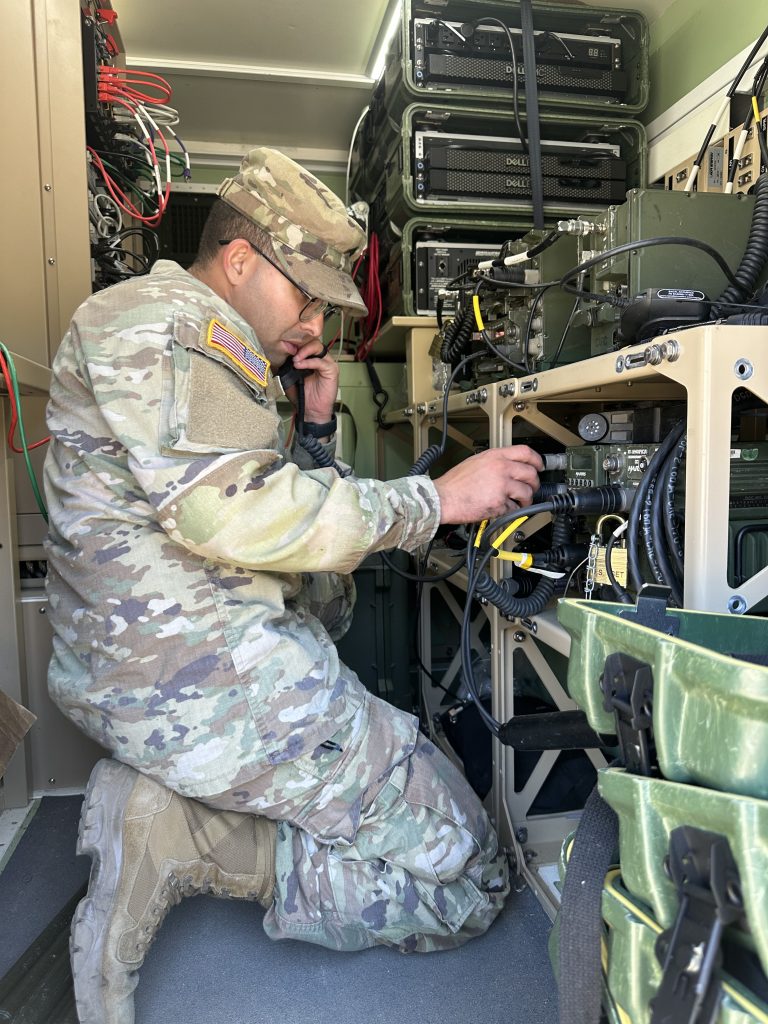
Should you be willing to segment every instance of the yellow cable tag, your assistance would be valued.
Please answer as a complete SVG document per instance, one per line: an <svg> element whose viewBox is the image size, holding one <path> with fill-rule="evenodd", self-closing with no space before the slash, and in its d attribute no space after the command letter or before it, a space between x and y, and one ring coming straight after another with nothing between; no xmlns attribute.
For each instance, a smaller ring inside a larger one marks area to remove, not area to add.
<svg viewBox="0 0 768 1024"><path fill-rule="evenodd" d="M486 519L481 522L474 543L474 548L479 548L482 537L487 526L490 520Z"/></svg>

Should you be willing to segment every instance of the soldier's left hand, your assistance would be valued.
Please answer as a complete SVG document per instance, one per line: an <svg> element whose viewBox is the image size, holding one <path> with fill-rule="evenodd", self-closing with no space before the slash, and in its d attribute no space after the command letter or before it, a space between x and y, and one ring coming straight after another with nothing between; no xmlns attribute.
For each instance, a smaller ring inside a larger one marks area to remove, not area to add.
<svg viewBox="0 0 768 1024"><path fill-rule="evenodd" d="M310 372L304 379L305 405L305 422L325 423L331 419L338 390L339 368L335 359L330 355L320 339L313 339L302 346L293 357L293 364L297 369Z"/></svg>

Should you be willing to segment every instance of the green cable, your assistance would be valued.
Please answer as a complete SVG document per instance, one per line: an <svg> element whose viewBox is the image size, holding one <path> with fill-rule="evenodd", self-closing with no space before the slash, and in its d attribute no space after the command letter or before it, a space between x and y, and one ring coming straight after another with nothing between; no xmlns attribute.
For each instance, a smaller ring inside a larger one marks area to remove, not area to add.
<svg viewBox="0 0 768 1024"><path fill-rule="evenodd" d="M48 517L47 510L43 501L30 459L23 422L20 396L14 362L6 346L0 341L0 349L9 371L17 413L17 422L27 471L38 508L46 523L48 523Z"/></svg>

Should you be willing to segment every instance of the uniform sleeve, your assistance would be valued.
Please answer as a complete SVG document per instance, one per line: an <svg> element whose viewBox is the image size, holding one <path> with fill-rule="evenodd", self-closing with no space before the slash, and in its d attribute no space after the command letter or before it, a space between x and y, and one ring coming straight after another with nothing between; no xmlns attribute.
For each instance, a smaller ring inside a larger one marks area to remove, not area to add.
<svg viewBox="0 0 768 1024"><path fill-rule="evenodd" d="M157 512L158 521L171 538L202 556L255 569L292 572L319 571L352 572L367 554L396 547L410 551L431 540L439 523L440 505L434 485L426 476L389 481L342 479L332 470L301 471L295 464L284 462L275 451L256 450L229 455L212 455L191 460L162 457L133 464L133 473Z"/></svg>
<svg viewBox="0 0 768 1024"><path fill-rule="evenodd" d="M389 481L341 478L331 469L302 470L287 458L282 442L280 416L262 393L249 388L225 366L187 348L153 323L130 328L130 335L105 335L105 323L73 324L70 345L97 406L86 415L101 422L82 429L85 404L62 381L59 441L75 447L111 488L108 452L117 451L151 506L148 512L173 540L204 557L261 570L288 572L353 571L367 554L396 547L411 551L432 539L440 519L440 503L434 484L425 476Z"/></svg>

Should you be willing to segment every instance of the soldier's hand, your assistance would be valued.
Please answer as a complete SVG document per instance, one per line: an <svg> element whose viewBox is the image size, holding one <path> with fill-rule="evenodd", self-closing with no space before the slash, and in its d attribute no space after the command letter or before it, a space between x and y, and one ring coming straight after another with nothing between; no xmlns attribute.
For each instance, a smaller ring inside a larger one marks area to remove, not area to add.
<svg viewBox="0 0 768 1024"><path fill-rule="evenodd" d="M304 382L305 404L305 422L325 423L331 419L338 390L339 368L335 359L329 354L320 339L313 339L301 347L293 357L293 364L296 369L307 372Z"/></svg>
<svg viewBox="0 0 768 1024"><path fill-rule="evenodd" d="M465 460L434 481L441 503L441 523L460 524L473 522L502 515L517 508L529 505L533 495L539 487L538 471L543 470L543 462L539 454L524 444L486 450Z"/></svg>

